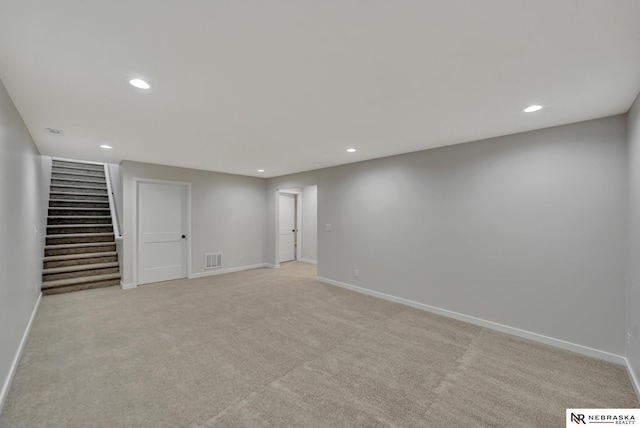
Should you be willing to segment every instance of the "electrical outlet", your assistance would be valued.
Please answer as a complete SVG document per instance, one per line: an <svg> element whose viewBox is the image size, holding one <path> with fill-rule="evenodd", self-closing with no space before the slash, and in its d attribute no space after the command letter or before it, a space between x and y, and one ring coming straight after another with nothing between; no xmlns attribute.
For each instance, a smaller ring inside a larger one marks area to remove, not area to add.
<svg viewBox="0 0 640 428"><path fill-rule="evenodd" d="M359 277L359 269L354 269L354 277L357 278Z"/></svg>

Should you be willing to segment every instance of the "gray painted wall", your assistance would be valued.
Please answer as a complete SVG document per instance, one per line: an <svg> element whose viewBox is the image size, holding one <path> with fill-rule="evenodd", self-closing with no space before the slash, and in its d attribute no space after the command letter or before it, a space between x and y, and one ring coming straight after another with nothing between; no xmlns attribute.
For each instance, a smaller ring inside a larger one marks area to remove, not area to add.
<svg viewBox="0 0 640 428"><path fill-rule="evenodd" d="M624 274L625 264L627 176L625 116L618 116L403 155L271 179L267 182L270 196L276 188L318 185L318 275L325 278L619 355L625 355L624 324ZM274 262L273 197L268 199L267 262ZM325 224L332 224L332 232L325 231ZM352 276L357 267L360 277Z"/></svg>
<svg viewBox="0 0 640 428"><path fill-rule="evenodd" d="M4 400L12 365L40 292L45 228L45 207L42 202L42 171L41 158L20 116L1 81L0 83L0 228L0 333L0 400Z"/></svg>
<svg viewBox="0 0 640 428"><path fill-rule="evenodd" d="M304 261L317 261L317 185L302 187L302 223L301 227L302 233L302 247L301 256Z"/></svg>
<svg viewBox="0 0 640 428"><path fill-rule="evenodd" d="M132 235L132 201L133 178L144 178L191 183L192 195L191 194L192 229L190 240L192 251L192 275L204 272L204 254L212 252L224 252L224 269L263 264L265 259L264 255L266 222L266 179L134 162L124 161L121 165L123 181L123 256L122 260L123 282L128 285L133 281L132 256L134 241Z"/></svg>
<svg viewBox="0 0 640 428"><path fill-rule="evenodd" d="M627 360L636 380L640 380L640 311L639 307L640 301L640 94L629 112L627 117L629 148L629 209L629 247L628 270L626 297L626 332L630 335L627 353Z"/></svg>

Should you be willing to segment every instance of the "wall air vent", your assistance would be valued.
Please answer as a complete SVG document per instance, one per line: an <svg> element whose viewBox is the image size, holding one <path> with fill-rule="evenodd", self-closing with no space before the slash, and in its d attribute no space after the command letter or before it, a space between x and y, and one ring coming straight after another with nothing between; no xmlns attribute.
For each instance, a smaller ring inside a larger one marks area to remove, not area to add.
<svg viewBox="0 0 640 428"><path fill-rule="evenodd" d="M51 128L45 128L45 131L50 134L58 136L63 136L64 134L63 130Z"/></svg>
<svg viewBox="0 0 640 428"><path fill-rule="evenodd" d="M223 254L221 253L209 253L205 254L205 269L214 269L221 268L223 263Z"/></svg>

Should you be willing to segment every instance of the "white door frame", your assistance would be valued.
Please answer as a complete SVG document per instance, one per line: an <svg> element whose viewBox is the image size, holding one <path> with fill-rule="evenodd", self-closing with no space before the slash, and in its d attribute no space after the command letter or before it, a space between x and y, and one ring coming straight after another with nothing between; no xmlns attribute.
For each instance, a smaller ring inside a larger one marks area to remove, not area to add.
<svg viewBox="0 0 640 428"><path fill-rule="evenodd" d="M187 278L192 278L191 257L191 183L187 182L182 182L133 177L132 182L132 234L133 242L132 261L133 287L138 287L138 252L139 248L138 225L138 192L139 184L147 183L152 184L162 184L178 186L183 186L186 191L186 232L187 250L186 265Z"/></svg>
<svg viewBox="0 0 640 428"><path fill-rule="evenodd" d="M279 257L280 252L279 247L279 235L280 225L279 202L280 194L291 194L296 195L296 215L295 220L296 222L295 227L298 232L296 234L296 262L302 258L302 244L303 240L302 225L302 188L291 188L289 189L277 189L275 193L275 217L276 221L275 228L275 256L276 268L280 268Z"/></svg>

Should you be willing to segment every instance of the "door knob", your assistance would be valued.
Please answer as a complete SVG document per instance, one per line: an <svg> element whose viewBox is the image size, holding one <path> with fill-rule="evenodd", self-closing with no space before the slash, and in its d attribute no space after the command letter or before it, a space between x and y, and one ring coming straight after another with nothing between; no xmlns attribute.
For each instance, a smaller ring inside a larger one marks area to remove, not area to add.
<svg viewBox="0 0 640 428"><path fill-rule="evenodd" d="M182 235L183 240L185 238L187 237L184 235Z"/></svg>

